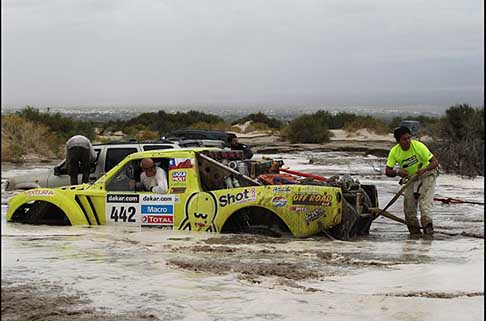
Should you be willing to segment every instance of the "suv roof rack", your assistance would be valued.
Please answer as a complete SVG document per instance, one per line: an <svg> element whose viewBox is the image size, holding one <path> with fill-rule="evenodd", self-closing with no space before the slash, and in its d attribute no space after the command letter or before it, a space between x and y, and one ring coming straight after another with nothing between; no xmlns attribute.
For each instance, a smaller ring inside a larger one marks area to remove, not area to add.
<svg viewBox="0 0 486 321"><path fill-rule="evenodd" d="M128 138L130 139L117 140L100 143L93 144L93 146L100 145L107 145L126 144L132 144L136 143L140 144L155 143L162 143L177 144L173 141L165 139L153 140L143 140L139 141L133 138Z"/></svg>

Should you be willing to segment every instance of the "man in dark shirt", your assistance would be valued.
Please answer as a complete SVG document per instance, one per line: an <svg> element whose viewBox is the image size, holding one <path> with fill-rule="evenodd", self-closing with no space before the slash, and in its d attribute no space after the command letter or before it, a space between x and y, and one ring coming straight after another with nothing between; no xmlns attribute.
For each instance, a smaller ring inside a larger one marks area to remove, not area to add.
<svg viewBox="0 0 486 321"><path fill-rule="evenodd" d="M239 143L238 139L236 136L232 136L230 144L231 150L242 150L244 155L245 159L251 159L253 155L253 153L248 145Z"/></svg>

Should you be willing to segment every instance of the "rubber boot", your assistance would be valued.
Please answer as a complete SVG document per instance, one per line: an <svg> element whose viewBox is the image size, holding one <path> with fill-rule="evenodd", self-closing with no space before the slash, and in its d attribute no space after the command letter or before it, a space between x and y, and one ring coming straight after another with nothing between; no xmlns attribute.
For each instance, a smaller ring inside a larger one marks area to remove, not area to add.
<svg viewBox="0 0 486 321"><path fill-rule="evenodd" d="M424 229L424 234L429 235L433 235L434 233L433 225L434 224L430 223L426 225Z"/></svg>
<svg viewBox="0 0 486 321"><path fill-rule="evenodd" d="M422 233L419 227L410 225L407 225L407 227L409 231L411 236L417 236L422 234Z"/></svg>

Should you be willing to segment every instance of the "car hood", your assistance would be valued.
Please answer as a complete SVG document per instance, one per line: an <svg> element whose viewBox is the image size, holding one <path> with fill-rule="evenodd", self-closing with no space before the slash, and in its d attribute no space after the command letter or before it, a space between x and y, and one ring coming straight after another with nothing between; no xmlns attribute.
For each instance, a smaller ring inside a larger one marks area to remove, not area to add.
<svg viewBox="0 0 486 321"><path fill-rule="evenodd" d="M40 170L36 171L31 172L33 173L18 175L7 179L7 186L6 190L24 189L26 185L33 185L29 188L38 187L34 185L37 185L42 187L47 185L47 179L49 174L49 170Z"/></svg>

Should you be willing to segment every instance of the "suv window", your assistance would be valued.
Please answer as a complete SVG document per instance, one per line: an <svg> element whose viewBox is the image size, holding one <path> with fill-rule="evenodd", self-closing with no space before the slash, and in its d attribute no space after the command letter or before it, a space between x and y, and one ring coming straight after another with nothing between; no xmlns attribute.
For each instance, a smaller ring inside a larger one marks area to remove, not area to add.
<svg viewBox="0 0 486 321"><path fill-rule="evenodd" d="M105 168L104 167L105 172L107 172L116 165L127 156L138 151L137 148L109 148L106 153Z"/></svg>
<svg viewBox="0 0 486 321"><path fill-rule="evenodd" d="M147 145L143 146L143 148L144 152L145 151L161 149L173 149L173 146L167 145Z"/></svg>

